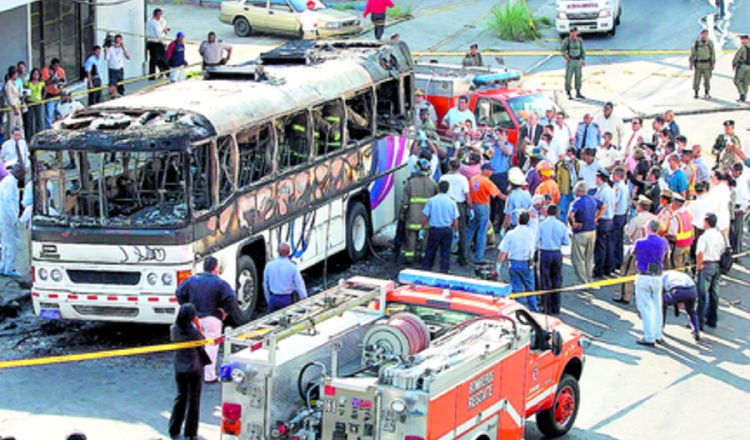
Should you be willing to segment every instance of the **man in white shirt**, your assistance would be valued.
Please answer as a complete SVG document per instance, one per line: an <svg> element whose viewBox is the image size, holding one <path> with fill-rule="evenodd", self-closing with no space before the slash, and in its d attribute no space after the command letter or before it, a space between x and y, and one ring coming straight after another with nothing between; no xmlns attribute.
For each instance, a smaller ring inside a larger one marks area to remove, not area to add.
<svg viewBox="0 0 750 440"><path fill-rule="evenodd" d="M596 158L605 169L611 170L617 163L621 161L620 151L618 149L612 142L613 134L609 132L605 132L603 135L603 145L597 149Z"/></svg>
<svg viewBox="0 0 750 440"><path fill-rule="evenodd" d="M449 163L449 169L448 173L441 176L440 181L447 181L450 185L447 195L457 204L459 212L458 245L458 263L463 266L467 264L468 260L468 247L466 241L466 232L468 224L468 219L467 215L468 211L472 206L471 198L469 196L469 181L465 176L459 173L460 163L459 159L451 159Z"/></svg>
<svg viewBox="0 0 750 440"><path fill-rule="evenodd" d="M163 16L163 12L160 8L156 8L153 12L152 17L146 24L146 34L148 39L147 44L147 49L149 56L149 79L152 80L156 79L155 73L157 68L161 72L169 69L167 63L163 39L170 31Z"/></svg>
<svg viewBox="0 0 750 440"><path fill-rule="evenodd" d="M602 113L597 116L594 122L599 128L602 135L607 132L612 133L612 142L616 147L618 149L622 149L623 145L622 145L624 134L624 130L623 121L613 113L613 102L608 102L603 105Z"/></svg>
<svg viewBox="0 0 750 440"><path fill-rule="evenodd" d="M311 0L306 3L306 8L299 16L299 20L304 39L309 40L317 39L318 15L315 11L316 5L314 1Z"/></svg>
<svg viewBox="0 0 750 440"><path fill-rule="evenodd" d="M631 122L631 128L632 132L625 146L625 155L627 156L631 154L635 148L639 146L641 143L648 142L649 138L643 126L643 122L642 118L638 117L634 117Z"/></svg>
<svg viewBox="0 0 750 440"><path fill-rule="evenodd" d="M119 34L114 37L114 41L112 45L105 45L104 50L106 59L108 63L109 93L111 97L116 95L114 94L124 95L125 91L124 84L120 84L124 79L124 68L125 60L130 60L130 54L124 44L122 35Z"/></svg>
<svg viewBox="0 0 750 440"><path fill-rule="evenodd" d="M700 321L700 331L704 329L704 324L716 328L718 319L719 280L721 274L719 264L723 252L726 247L726 240L716 228L717 224L717 216L710 212L705 219L705 231L698 240L696 247L696 265L698 272L698 310Z"/></svg>
<svg viewBox="0 0 750 440"><path fill-rule="evenodd" d="M4 142L0 150L0 161L4 162L6 168L12 168L19 160L18 154L20 151L22 161L24 168L28 170L30 164L29 159L28 147L26 142L22 137L22 130L16 126L11 133L11 138Z"/></svg>
<svg viewBox="0 0 750 440"><path fill-rule="evenodd" d="M476 127L476 120L473 112L468 107L468 97L466 96L459 97L457 106L450 109L444 117L442 123L442 125L452 131L459 129L464 126L464 124L467 120L471 121L473 127Z"/></svg>
<svg viewBox="0 0 750 440"><path fill-rule="evenodd" d="M232 46L222 41L217 39L215 32L212 31L208 33L207 40L202 42L199 48L199 54L201 55L203 62L203 70L207 67L227 64L231 56L232 50Z"/></svg>
<svg viewBox="0 0 750 440"><path fill-rule="evenodd" d="M568 148L574 141L574 132L566 122L565 117L563 113L557 113L552 125L553 129L553 137L550 146L551 151L558 155L558 159L562 158L566 153Z"/></svg>
<svg viewBox="0 0 750 440"><path fill-rule="evenodd" d="M711 188L707 196L708 197L709 205L706 212L715 214L717 218L717 223L716 227L728 240L729 234L730 220L731 190L728 184L728 177L722 172L717 171L713 173L711 184Z"/></svg>

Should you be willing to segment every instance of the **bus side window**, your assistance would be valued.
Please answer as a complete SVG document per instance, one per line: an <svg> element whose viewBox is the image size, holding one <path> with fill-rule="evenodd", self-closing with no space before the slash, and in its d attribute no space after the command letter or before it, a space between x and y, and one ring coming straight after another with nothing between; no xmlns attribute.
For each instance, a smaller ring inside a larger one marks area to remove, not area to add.
<svg viewBox="0 0 750 440"><path fill-rule="evenodd" d="M342 145L342 137L343 135L342 124L344 120L344 112L341 100L335 100L318 107L313 110L313 138L315 145L315 151L318 156L322 156L333 151L339 150Z"/></svg>
<svg viewBox="0 0 750 440"><path fill-rule="evenodd" d="M379 126L384 126L392 129L396 122L396 119L403 116L404 107L401 102L399 90L400 88L399 79L391 79L376 86L377 104L377 121Z"/></svg>
<svg viewBox="0 0 750 440"><path fill-rule="evenodd" d="M217 165L219 193L219 200L221 204L234 193L235 175L235 152L234 141L231 136L223 136L217 140L217 156L218 160Z"/></svg>
<svg viewBox="0 0 750 440"><path fill-rule="evenodd" d="M358 141L363 141L369 138L373 135L372 124L372 91L368 89L365 93L361 93L345 101L347 121L346 125L348 142L351 144Z"/></svg>
<svg viewBox="0 0 750 440"><path fill-rule="evenodd" d="M194 146L190 158L190 168L192 180L192 197L193 211L197 212L210 209L212 206L210 168L211 170L210 151L210 143Z"/></svg>
<svg viewBox="0 0 750 440"><path fill-rule="evenodd" d="M309 159L308 124L308 120L306 111L301 111L296 114L278 119L275 122L277 132L278 144L278 167L280 171L305 163Z"/></svg>
<svg viewBox="0 0 750 440"><path fill-rule="evenodd" d="M236 137L239 149L239 167L238 188L244 188L272 173L272 162L271 157L273 153L273 143L270 123L266 123L259 127L255 126L250 128L244 129L237 133Z"/></svg>

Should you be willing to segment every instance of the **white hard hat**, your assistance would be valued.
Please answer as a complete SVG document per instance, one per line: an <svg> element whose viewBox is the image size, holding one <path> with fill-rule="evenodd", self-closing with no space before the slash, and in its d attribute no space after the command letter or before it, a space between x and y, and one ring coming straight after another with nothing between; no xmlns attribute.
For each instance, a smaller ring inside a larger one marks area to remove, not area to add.
<svg viewBox="0 0 750 440"><path fill-rule="evenodd" d="M508 179L511 184L519 186L522 186L527 184L524 172L520 168L516 167L512 167L508 173Z"/></svg>

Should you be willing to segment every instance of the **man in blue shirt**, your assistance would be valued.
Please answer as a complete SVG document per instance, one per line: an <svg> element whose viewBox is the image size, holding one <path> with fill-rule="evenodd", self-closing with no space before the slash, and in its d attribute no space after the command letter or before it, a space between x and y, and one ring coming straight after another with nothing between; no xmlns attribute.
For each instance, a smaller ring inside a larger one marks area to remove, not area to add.
<svg viewBox="0 0 750 440"><path fill-rule="evenodd" d="M239 320L239 309L235 293L227 282L219 277L220 270L218 261L215 257L209 256L204 260L203 265L204 272L193 276L181 283L176 292L176 297L180 305L191 303L195 306L197 316L205 337L209 339L221 337L222 327L222 321L228 316L232 316L235 321ZM218 352L218 345L206 345L205 349L211 360L211 364L205 366L204 373L205 382L213 382L217 381L216 372L216 360Z"/></svg>
<svg viewBox="0 0 750 440"><path fill-rule="evenodd" d="M511 191L507 197L504 212L505 216L503 226L506 230L516 225L517 215L521 210L529 209L532 206L530 193L523 187L527 185L523 171L517 167L512 167L509 172L509 180Z"/></svg>
<svg viewBox="0 0 750 440"><path fill-rule="evenodd" d="M668 158L669 169L670 169L668 184L670 190L674 193L679 193L683 198L687 199L688 183L687 176L680 167L680 157L676 154L671 154Z"/></svg>
<svg viewBox="0 0 750 440"><path fill-rule="evenodd" d="M101 90L98 90L102 83L101 77L102 67L101 47L97 45L93 49L91 55L86 60L84 64L84 70L86 75L88 94L88 105L90 106L99 103L101 100Z"/></svg>
<svg viewBox="0 0 750 440"><path fill-rule="evenodd" d="M610 174L605 170L600 170L597 174L596 182L597 188L594 197L602 204L597 222L596 237L596 241L594 255L595 262L593 272L594 278L604 277L611 274L614 270L614 251L612 231L613 231L613 221L615 209L615 196L614 191L610 185Z"/></svg>
<svg viewBox="0 0 750 440"><path fill-rule="evenodd" d="M627 222L628 214L630 207L630 193L629 188L625 180L626 173L623 167L616 167L613 172L612 176L614 184L613 189L614 189L615 201L613 223L613 245L614 253L612 266L613 270L620 268L624 259L624 229Z"/></svg>
<svg viewBox="0 0 750 440"><path fill-rule="evenodd" d="M647 227L647 237L637 241L634 247L634 253L636 258L637 272L635 280L636 303L643 322L643 338L636 341L639 345L653 346L657 342L661 342L663 321L662 310L662 276L664 258L668 250L668 244L666 240L658 235L661 225L658 220L651 220Z"/></svg>
<svg viewBox="0 0 750 440"><path fill-rule="evenodd" d="M450 183L446 181L439 181L437 194L428 200L423 210L423 228L429 228L426 252L422 264L423 269L430 270L433 266L435 255L439 249L440 255L440 271L444 273L448 272L450 268L450 260L451 246L454 232L458 227L459 212L456 204L448 194Z"/></svg>
<svg viewBox="0 0 750 440"><path fill-rule="evenodd" d="M574 188L576 198L570 208L568 215L568 221L572 228L573 232L571 259L574 270L581 282L587 284L592 281L593 264L596 235L596 222L599 210L603 206L601 202L588 195L588 185L583 181L579 181Z"/></svg>
<svg viewBox="0 0 750 440"><path fill-rule="evenodd" d="M295 294L301 299L307 298L307 293L305 284L298 267L290 260L291 248L287 242L281 242L278 247L278 252L279 256L274 260L266 264L264 271L264 278L263 283L265 296L268 306L268 313L270 313L293 304Z"/></svg>
<svg viewBox="0 0 750 440"><path fill-rule="evenodd" d="M578 124L574 142L576 148L579 152L584 149L588 148L595 149L599 147L601 143L601 137L600 130L596 123L594 123L592 117L588 112L583 116L583 121Z"/></svg>
<svg viewBox="0 0 750 440"><path fill-rule="evenodd" d="M499 252L497 260L498 266L507 259L510 261L509 268L509 275L513 293L535 291L534 275L531 266L535 249L534 232L528 225L530 218L529 213L524 211L518 215L518 226L504 236L499 246ZM536 294L519 298L518 301L525 304L531 311L538 311Z"/></svg>
<svg viewBox="0 0 750 440"><path fill-rule="evenodd" d="M508 183L508 174L511 164L511 160L514 153L514 146L507 141L507 131L499 126L495 131L494 153L491 162L494 172L489 179L497 186L501 193L506 194ZM491 222L495 225L498 233L502 222L505 205L505 200L501 198L493 198L491 202Z"/></svg>
<svg viewBox="0 0 750 440"><path fill-rule="evenodd" d="M547 217L539 226L538 235L540 286L541 290L557 289L562 287L562 256L561 247L570 244L565 224L558 219L558 208L555 204L547 206ZM560 314L560 292L545 293L543 298L544 313L555 315Z"/></svg>

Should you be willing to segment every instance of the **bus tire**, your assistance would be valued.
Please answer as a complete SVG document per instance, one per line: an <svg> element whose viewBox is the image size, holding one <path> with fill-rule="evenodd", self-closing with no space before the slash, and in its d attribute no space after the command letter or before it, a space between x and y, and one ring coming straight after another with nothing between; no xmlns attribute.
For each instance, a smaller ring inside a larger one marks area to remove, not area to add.
<svg viewBox="0 0 750 440"><path fill-rule="evenodd" d="M346 234L346 249L349 260L354 263L362 259L367 255L370 245L370 224L368 212L363 204L357 201L352 203L347 213Z"/></svg>
<svg viewBox="0 0 750 440"><path fill-rule="evenodd" d="M580 404L580 394L578 382L571 374L563 374L557 389L553 405L548 409L541 411L536 414L536 420L538 429L547 437L559 437L566 434L572 427L575 421Z"/></svg>
<svg viewBox="0 0 750 440"><path fill-rule="evenodd" d="M249 21L244 17L239 17L234 20L233 26L234 24L234 30L237 36L242 37L249 37L252 33L252 27Z"/></svg>
<svg viewBox="0 0 750 440"><path fill-rule="evenodd" d="M239 316L235 317L236 324L241 325L248 322L253 318L258 302L261 287L259 283L258 271L254 261L250 256L244 255L239 258L237 265L237 297L239 312Z"/></svg>

